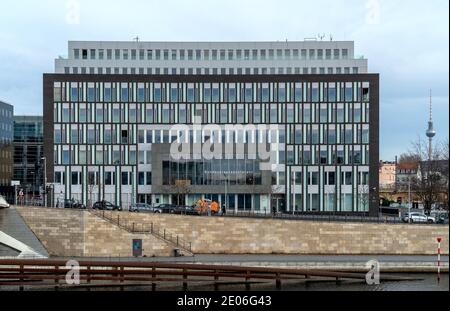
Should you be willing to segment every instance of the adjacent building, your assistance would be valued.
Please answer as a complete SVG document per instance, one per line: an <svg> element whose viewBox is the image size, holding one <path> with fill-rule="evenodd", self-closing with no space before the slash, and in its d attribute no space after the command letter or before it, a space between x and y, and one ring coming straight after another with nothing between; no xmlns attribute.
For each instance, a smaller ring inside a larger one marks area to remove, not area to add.
<svg viewBox="0 0 450 311"><path fill-rule="evenodd" d="M402 162L397 164L396 167L396 182L399 188L405 188L407 187L409 182L413 179L417 179L419 176L420 171L419 170L419 161L415 161L411 162Z"/></svg>
<svg viewBox="0 0 450 311"><path fill-rule="evenodd" d="M70 42L68 60L56 60L56 74L44 74L44 154L47 161L47 180L54 184L55 199L76 198L88 204L103 199L126 207L133 202L191 204L200 198L212 199L232 210L268 212L272 210L302 213L378 213L378 109L379 75L367 73L367 60L354 58L353 42L144 43L138 42Z"/></svg>
<svg viewBox="0 0 450 311"><path fill-rule="evenodd" d="M14 116L14 138L13 142L14 146L14 180L19 181L22 189L27 193L39 194L43 189L44 177L43 144L43 116Z"/></svg>
<svg viewBox="0 0 450 311"><path fill-rule="evenodd" d="M4 102L0 101L0 187L11 186L11 181L13 173L12 165L13 161L12 151L13 131L13 106Z"/></svg>
<svg viewBox="0 0 450 311"><path fill-rule="evenodd" d="M379 168L379 178L380 188L385 189L394 189L396 184L396 162L392 161L380 161Z"/></svg>

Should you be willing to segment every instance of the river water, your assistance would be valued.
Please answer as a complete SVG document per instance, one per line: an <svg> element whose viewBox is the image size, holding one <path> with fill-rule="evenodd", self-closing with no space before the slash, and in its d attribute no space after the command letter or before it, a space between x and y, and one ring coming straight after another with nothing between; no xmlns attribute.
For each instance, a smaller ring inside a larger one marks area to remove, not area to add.
<svg viewBox="0 0 450 311"><path fill-rule="evenodd" d="M343 281L338 284L334 281L326 282L310 282L306 283L302 282L294 283L282 283L282 291L449 291L449 273L441 274L440 282L438 284L437 275L428 273L424 274L412 273L389 273L389 275L403 277L410 277L418 280L404 281L382 281L377 285L368 285L364 282L358 281ZM221 291L245 291L245 285L239 285L221 285L219 289ZM275 290L275 286L266 284L266 285L251 284L251 290L262 291L271 291ZM200 290L213 290L212 286L201 286L189 289L193 291Z"/></svg>
<svg viewBox="0 0 450 311"><path fill-rule="evenodd" d="M381 281L379 285L369 285L359 282L344 282L340 284L336 284L335 282L321 283L314 283L306 285L305 284L287 285L283 287L283 290L306 291L449 291L449 274L442 274L439 283L437 279L437 274L388 274L391 275L396 275L404 277L410 277L422 279L423 280L401 281Z"/></svg>

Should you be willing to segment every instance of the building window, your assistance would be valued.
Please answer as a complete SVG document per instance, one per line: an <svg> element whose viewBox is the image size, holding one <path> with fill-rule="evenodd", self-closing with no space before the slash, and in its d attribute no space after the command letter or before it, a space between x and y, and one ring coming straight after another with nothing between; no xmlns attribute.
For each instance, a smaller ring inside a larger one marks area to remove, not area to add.
<svg viewBox="0 0 450 311"><path fill-rule="evenodd" d="M308 176L308 185L318 185L319 181L319 173L317 172L310 172L310 174Z"/></svg>
<svg viewBox="0 0 450 311"><path fill-rule="evenodd" d="M67 123L70 122L70 112L69 108L63 108L62 111L62 121L63 123Z"/></svg>
<svg viewBox="0 0 450 311"><path fill-rule="evenodd" d="M152 60L153 58L153 50L147 50L147 60Z"/></svg>
<svg viewBox="0 0 450 311"><path fill-rule="evenodd" d="M115 172L105 172L105 185L115 185Z"/></svg>
<svg viewBox="0 0 450 311"><path fill-rule="evenodd" d="M74 185L79 185L80 183L79 176L79 172L72 172L71 175L71 184Z"/></svg>
<svg viewBox="0 0 450 311"><path fill-rule="evenodd" d="M88 137L88 144L95 144L96 142L96 133L95 129L88 129L87 135Z"/></svg>
<svg viewBox="0 0 450 311"><path fill-rule="evenodd" d="M317 51L317 57L319 60L323 60L323 51L324 50L320 49L318 50Z"/></svg>
<svg viewBox="0 0 450 311"><path fill-rule="evenodd" d="M129 185L129 172L122 172L121 175L121 184L124 185Z"/></svg>
<svg viewBox="0 0 450 311"><path fill-rule="evenodd" d="M122 130L121 133L121 143L124 144L128 144L128 130Z"/></svg>
<svg viewBox="0 0 450 311"><path fill-rule="evenodd" d="M363 129L362 132L362 143L364 144L368 144L369 142L369 129Z"/></svg>
<svg viewBox="0 0 450 311"><path fill-rule="evenodd" d="M337 153L337 164L344 164L344 150L338 150Z"/></svg>
<svg viewBox="0 0 450 311"><path fill-rule="evenodd" d="M63 165L67 165L70 164L70 151L68 150L63 150L62 153L62 163Z"/></svg>
<svg viewBox="0 0 450 311"><path fill-rule="evenodd" d="M334 54L333 52L334 59L339 59L340 54L340 50L338 49L334 49Z"/></svg>
<svg viewBox="0 0 450 311"><path fill-rule="evenodd" d="M344 59L348 59L348 49L342 49L342 58Z"/></svg>
<svg viewBox="0 0 450 311"><path fill-rule="evenodd" d="M138 175L138 185L145 185L145 176L144 172L139 172Z"/></svg>
<svg viewBox="0 0 450 311"><path fill-rule="evenodd" d="M71 144L78 144L78 129L71 129Z"/></svg>
<svg viewBox="0 0 450 311"><path fill-rule="evenodd" d="M64 185L65 183L65 173L63 172L55 172L55 183L57 184Z"/></svg>

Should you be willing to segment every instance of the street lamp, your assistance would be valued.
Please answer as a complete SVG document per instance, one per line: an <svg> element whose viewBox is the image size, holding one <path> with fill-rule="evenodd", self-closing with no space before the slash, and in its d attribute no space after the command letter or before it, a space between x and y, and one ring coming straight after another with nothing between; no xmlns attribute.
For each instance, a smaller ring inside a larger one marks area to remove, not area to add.
<svg viewBox="0 0 450 311"><path fill-rule="evenodd" d="M225 204L224 202L225 208L225 212L228 207L228 181L229 179L228 174L224 173L223 172L223 176L225 177ZM222 208L222 212L223 214L223 210Z"/></svg>
<svg viewBox="0 0 450 311"><path fill-rule="evenodd" d="M47 178L46 161L46 157L42 157L41 159L44 163L44 188L43 186L44 192L44 202L43 202L45 207L47 207Z"/></svg>
<svg viewBox="0 0 450 311"><path fill-rule="evenodd" d="M411 221L411 176L408 176L408 223L412 222Z"/></svg>

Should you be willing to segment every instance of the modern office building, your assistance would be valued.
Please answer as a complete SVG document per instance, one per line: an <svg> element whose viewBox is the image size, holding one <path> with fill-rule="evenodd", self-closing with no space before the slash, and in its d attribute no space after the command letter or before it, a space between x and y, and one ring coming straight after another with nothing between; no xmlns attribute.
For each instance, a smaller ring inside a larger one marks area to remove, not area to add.
<svg viewBox="0 0 450 311"><path fill-rule="evenodd" d="M0 186L10 186L13 173L12 163L13 163L12 149L13 133L13 106L4 102L0 101Z"/></svg>
<svg viewBox="0 0 450 311"><path fill-rule="evenodd" d="M20 182L21 187L28 193L39 194L43 189L44 177L43 144L43 116L14 116L14 138L13 142L14 148L14 175L13 179Z"/></svg>
<svg viewBox="0 0 450 311"><path fill-rule="evenodd" d="M321 213L333 212L378 214L378 74L367 74L367 61L353 58L353 43L341 42L251 43L80 43L69 43L74 60L57 60L56 74L44 74L44 153L47 160L47 179L54 184L55 199L76 198L87 203L102 199L126 206L133 202L191 204L199 198L209 198L236 210L269 211L273 209L286 212ZM86 74L58 73L62 67L129 68L125 71L100 74L95 70ZM358 69L355 73L311 74L311 68L320 68L319 63ZM131 74L129 69L145 65L150 68L177 68L176 71L155 71ZM140 60L141 49L132 50L133 44L147 51L150 47L161 58ZM322 60L291 58L306 49L308 55L321 55ZM242 60L227 59L220 61L213 59L230 50L234 58L241 54ZM176 56L185 55L183 60L165 59L165 51L174 48ZM126 60L108 59L108 49L115 55L117 48L122 58L127 47ZM329 53L342 56L345 46L347 59L328 59ZM256 51L257 60L246 59L247 51ZM279 51L290 59L272 59ZM308 68L308 74L296 73L295 68ZM245 71L250 61L258 71ZM213 70L208 72L188 69L192 67ZM196 50L200 50L201 60L195 58ZM271 67L285 69L271 73ZM205 50L212 58L204 60ZM89 60L92 54L99 60ZM270 60L260 59L262 54Z"/></svg>

